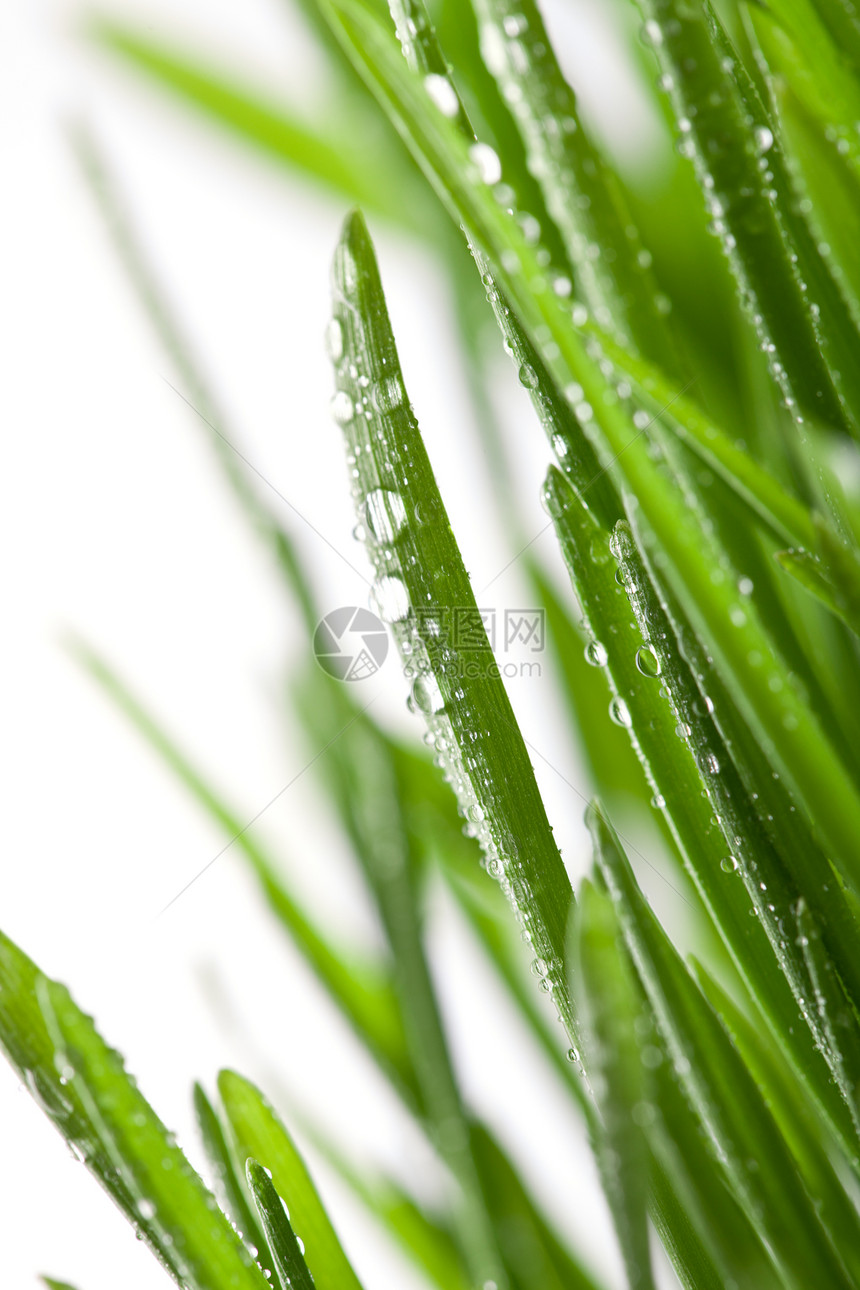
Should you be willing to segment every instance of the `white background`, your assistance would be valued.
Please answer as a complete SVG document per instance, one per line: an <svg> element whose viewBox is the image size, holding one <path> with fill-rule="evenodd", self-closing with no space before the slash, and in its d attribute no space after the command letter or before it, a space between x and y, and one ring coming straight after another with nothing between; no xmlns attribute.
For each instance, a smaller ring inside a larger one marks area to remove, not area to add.
<svg viewBox="0 0 860 1290"><path fill-rule="evenodd" d="M4 443L0 506L3 595L2 737L4 821L0 924L47 972L68 982L197 1162L190 1108L190 1082L232 1064L259 1081L283 1108L309 1107L357 1156L438 1182L422 1145L273 924L235 856L224 856L161 918L158 911L219 851L223 841L70 660L62 640L72 630L99 647L251 819L311 758L286 711L284 680L309 649L266 556L246 527L193 415L165 381L175 378L135 301L68 146L67 124L84 119L101 140L141 233L252 463L350 560L359 563L339 437L327 414L331 380L321 342L327 315L328 265L344 210L234 146L90 52L80 34L80 6L43 2L2 7L0 121L3 178L2 317ZM504 1134L557 1219L616 1285L619 1267L593 1168L558 1087L544 1078L462 927L441 901L433 933L439 982L465 1087ZM0 1065L0 1274L4 1287L33 1287L37 1270L68 1279L82 1290L152 1290L168 1281L4 1066ZM497 514L472 429L443 283L414 248L374 226L408 383L468 566L480 587L514 554ZM111 6L178 37L277 93L310 103L323 92L317 61L287 4L186 1ZM361 943L376 933L347 856L310 773L279 799L256 827L336 928ZM586 9L567 6L560 20L585 99L617 146L642 161L650 135L635 84ZM421 1284L321 1168L320 1179L367 1290L408 1290ZM502 367L496 399L513 438L527 531L544 527L537 495L547 458L522 390ZM526 734L566 779L582 783L547 677L511 688ZM293 513L280 506L330 605L365 602L366 586ZM581 801L546 764L535 767L566 859L575 877L587 864ZM375 680L378 715L409 730L404 683L392 660ZM499 605L523 600L515 568L494 589Z"/></svg>

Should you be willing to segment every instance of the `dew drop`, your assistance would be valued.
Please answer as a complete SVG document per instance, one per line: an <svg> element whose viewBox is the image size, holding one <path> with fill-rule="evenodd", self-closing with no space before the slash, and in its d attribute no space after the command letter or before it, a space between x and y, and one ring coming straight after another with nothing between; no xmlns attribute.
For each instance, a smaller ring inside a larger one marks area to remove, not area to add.
<svg viewBox="0 0 860 1290"><path fill-rule="evenodd" d="M536 389L538 382L537 375L534 368L526 363L519 367L518 376L520 383L525 387L529 389Z"/></svg>
<svg viewBox="0 0 860 1290"><path fill-rule="evenodd" d="M469 157L477 169L481 181L488 185L493 185L501 179L502 172L500 160L494 149L486 143L479 142L472 145L469 150Z"/></svg>
<svg viewBox="0 0 860 1290"><path fill-rule="evenodd" d="M658 23L653 20L649 20L644 25L642 32L642 38L644 43L653 47L661 46L663 42L663 33Z"/></svg>
<svg viewBox="0 0 860 1290"><path fill-rule="evenodd" d="M759 155L765 154L772 148L774 141L774 137L772 131L766 126L760 125L755 128L754 136L756 151Z"/></svg>
<svg viewBox="0 0 860 1290"><path fill-rule="evenodd" d="M729 855L721 861L721 870L726 873L736 872L739 867L739 863L737 859L734 855Z"/></svg>
<svg viewBox="0 0 860 1290"><path fill-rule="evenodd" d="M344 347L343 329L338 319L332 318L328 323L325 334L326 350L331 361L337 363L343 357Z"/></svg>
<svg viewBox="0 0 860 1290"><path fill-rule="evenodd" d="M156 1211L156 1206L153 1201L147 1198L141 1198L136 1201L136 1209L141 1218L145 1221L150 1221L155 1217Z"/></svg>
<svg viewBox="0 0 860 1290"><path fill-rule="evenodd" d="M661 675L662 667L659 659L651 647L643 644L637 651L635 659L637 668L642 675L651 678L655 678Z"/></svg>
<svg viewBox="0 0 860 1290"><path fill-rule="evenodd" d="M408 615L410 607L408 594L405 584L397 577L381 577L375 582L371 594L371 606L382 620L388 622L397 622L405 619Z"/></svg>
<svg viewBox="0 0 860 1290"><path fill-rule="evenodd" d="M432 72L424 78L424 87L435 106L445 117L452 118L457 115L459 104L456 92L447 77Z"/></svg>
<svg viewBox="0 0 860 1290"><path fill-rule="evenodd" d="M380 542L392 542L403 528L406 520L406 512L404 504L399 494L385 489L376 489L367 495L364 511L364 517L369 532Z"/></svg>
<svg viewBox="0 0 860 1290"><path fill-rule="evenodd" d="M528 22L524 14L512 14L506 16L503 21L503 25L505 33L509 38L515 38L523 34L526 30L528 26Z"/></svg>
<svg viewBox="0 0 860 1290"><path fill-rule="evenodd" d="M442 711L444 704L444 697L436 678L430 671L419 675L414 681L411 692L414 705L417 710L426 714L434 714Z"/></svg>
<svg viewBox="0 0 860 1290"><path fill-rule="evenodd" d="M682 739L688 739L692 733L691 728L689 725L683 722L679 722L675 728L675 732L676 736Z"/></svg>
<svg viewBox="0 0 860 1290"><path fill-rule="evenodd" d="M607 663L608 655L606 650L602 643L596 640L590 640L585 647L585 657L587 662L593 666L602 667Z"/></svg>
<svg viewBox="0 0 860 1290"><path fill-rule="evenodd" d="M629 728L632 726L632 719L628 708L625 702L622 698L615 696L611 701L609 707L609 713L610 717L614 723L622 727Z"/></svg>
<svg viewBox="0 0 860 1290"><path fill-rule="evenodd" d="M336 422L341 425L346 425L353 419L355 411L352 400L346 392L341 390L336 393L332 399L330 405L332 414Z"/></svg>

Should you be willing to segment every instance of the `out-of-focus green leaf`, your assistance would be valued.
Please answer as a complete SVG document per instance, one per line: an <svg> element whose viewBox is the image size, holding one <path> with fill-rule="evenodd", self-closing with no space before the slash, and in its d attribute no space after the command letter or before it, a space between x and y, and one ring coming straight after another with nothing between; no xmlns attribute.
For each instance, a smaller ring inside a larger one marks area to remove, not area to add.
<svg viewBox="0 0 860 1290"><path fill-rule="evenodd" d="M572 922L571 983L582 1039L582 1061L599 1110L592 1129L600 1174L614 1220L631 1290L650 1290L654 1285L649 1244L648 1216L648 1149L642 1126L645 1112L650 1110L648 1088L637 1032L643 1005L626 960L614 911L608 897L586 880L580 888Z"/></svg>
<svg viewBox="0 0 860 1290"><path fill-rule="evenodd" d="M193 1098L198 1125L206 1154L225 1201L224 1208L249 1246L257 1252L257 1257L262 1266L270 1266L265 1259L268 1252L267 1242L256 1213L249 1201L245 1188L245 1181L238 1172L217 1113L199 1084L195 1084Z"/></svg>
<svg viewBox="0 0 860 1290"><path fill-rule="evenodd" d="M358 202L413 232L431 235L436 218L435 204L425 202L423 186L411 166L380 137L378 130L370 132L376 147L366 142L359 155L344 146L344 138L359 135L355 119L304 120L288 103L265 98L259 91L236 76L222 73L135 28L103 18L91 23L91 35L102 47L117 55L210 119L280 163L317 182L346 202ZM371 116L361 103L351 105L350 111Z"/></svg>

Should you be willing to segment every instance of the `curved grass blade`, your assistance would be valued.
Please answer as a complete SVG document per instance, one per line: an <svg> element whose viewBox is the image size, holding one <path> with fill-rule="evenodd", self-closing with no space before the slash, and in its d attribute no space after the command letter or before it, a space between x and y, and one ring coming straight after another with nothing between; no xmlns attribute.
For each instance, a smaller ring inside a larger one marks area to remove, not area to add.
<svg viewBox="0 0 860 1290"><path fill-rule="evenodd" d="M524 923L540 970L570 1031L572 1021L563 970L564 925L572 893L540 799L530 762L510 708L416 423L409 408L371 243L360 215L349 218L335 261L335 323L343 339L333 411L345 434L351 463L355 468L353 495L375 570L375 601L381 616L390 623L399 648L413 671L413 703L422 712L465 816L473 824L492 872L496 873ZM454 631L469 631L468 649L455 643Z"/></svg>
<svg viewBox="0 0 860 1290"><path fill-rule="evenodd" d="M262 1094L248 1081L231 1071L222 1071L218 1078L218 1086L230 1132L234 1153L239 1161L261 1157L267 1160L275 1189L289 1207L291 1226L304 1245L304 1257L317 1290L361 1290L361 1286L342 1248L302 1158L286 1129Z"/></svg>
<svg viewBox="0 0 860 1290"><path fill-rule="evenodd" d="M245 1166L247 1182L264 1228L282 1290L314 1290L314 1281L304 1260L300 1246L292 1227L286 1209L273 1185L268 1171L256 1161L249 1157Z"/></svg>
<svg viewBox="0 0 860 1290"><path fill-rule="evenodd" d="M423 184L401 149L389 147L385 132L364 130L365 137L373 137L376 150L363 146L359 160L354 151L343 146L344 137L359 133L354 115L326 123L306 121L286 103L266 98L253 85L219 71L132 26L102 17L89 23L89 33L95 42L238 138L277 162L320 184L343 201L358 202L411 232L427 234L429 214ZM372 115L365 100L350 102L350 111L366 118Z"/></svg>
<svg viewBox="0 0 860 1290"><path fill-rule="evenodd" d="M69 1283L42 1275L40 1278L47 1290L75 1290L75 1288Z"/></svg>
<svg viewBox="0 0 860 1290"><path fill-rule="evenodd" d="M853 1284L821 1223L812 1198L804 1190L797 1166L755 1082L643 899L619 843L597 806L587 813L600 872L618 912L625 939L684 1088L710 1140L717 1159L737 1199L750 1212L786 1285L799 1290L813 1282L848 1288Z"/></svg>
<svg viewBox="0 0 860 1290"><path fill-rule="evenodd" d="M198 1125L206 1154L225 1200L224 1210L231 1217L239 1232L251 1249L261 1266L271 1266L271 1252L255 1211L249 1202L243 1182L238 1174L218 1115L199 1083L195 1083L193 1091L194 1107Z"/></svg>
<svg viewBox="0 0 860 1290"><path fill-rule="evenodd" d="M587 881L582 884L572 921L571 986L581 1030L583 1064L600 1112L592 1129L600 1174L614 1220L631 1290L653 1290L647 1209L648 1199L648 1148L642 1126L642 1111L650 1104L637 1032L643 1005L621 948L617 923L610 899Z"/></svg>

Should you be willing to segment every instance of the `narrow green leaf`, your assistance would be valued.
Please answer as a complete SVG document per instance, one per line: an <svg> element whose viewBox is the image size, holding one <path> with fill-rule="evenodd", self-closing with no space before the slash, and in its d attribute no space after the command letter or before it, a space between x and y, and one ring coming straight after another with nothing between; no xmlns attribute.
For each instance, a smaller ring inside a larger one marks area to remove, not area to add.
<svg viewBox="0 0 860 1290"><path fill-rule="evenodd" d="M232 1219L238 1230L263 1266L269 1266L265 1257L269 1253L266 1239L256 1214L247 1197L244 1182L240 1177L233 1159L219 1118L200 1084L195 1083L193 1093L194 1106L198 1125L206 1154L224 1198L224 1210Z"/></svg>
<svg viewBox="0 0 860 1290"><path fill-rule="evenodd" d="M679 1078L711 1142L715 1156L739 1202L749 1210L786 1285L801 1290L811 1284L846 1287L853 1285L821 1222L812 1198L805 1192L798 1169L752 1077L642 897L620 845L598 808L594 807L587 813L601 875L617 908L626 943L653 1008Z"/></svg>
<svg viewBox="0 0 860 1290"><path fill-rule="evenodd" d="M473 824L492 872L497 875L528 930L539 973L553 991L558 1011L572 1029L563 965L565 920L572 893L541 802L528 756L505 693L415 420L408 403L371 243L361 218L354 214L348 221L335 261L335 322L342 340L336 370L338 389L332 408L345 434L351 464L355 465L353 496L375 571L375 601L381 616L389 622L402 655L413 673L412 701L422 713L465 816Z"/></svg>
<svg viewBox="0 0 860 1290"><path fill-rule="evenodd" d="M652 1290L654 1284L651 1263L647 1212L648 1194L648 1149L642 1127L644 1110L649 1106L646 1078L637 1033L643 1004L623 953L617 921L610 900L586 880L579 889L577 908L572 919L571 985L582 1037L582 1061L600 1113L594 1129L596 1154L601 1177L614 1220L631 1290Z"/></svg>
<svg viewBox="0 0 860 1290"><path fill-rule="evenodd" d="M561 233L574 277L573 283L557 276L554 286L561 296L575 295L604 327L673 368L678 361L665 315L659 311L660 294L650 271L651 256L643 247L617 177L588 138L580 120L573 92L564 78L535 0L476 0L484 56L509 102L517 104L516 120L522 134L530 169L540 182L547 208Z"/></svg>
<svg viewBox="0 0 860 1290"><path fill-rule="evenodd" d="M779 564L795 581L848 625L855 634L860 635L860 596L855 593L844 607L830 574L819 556L803 549L788 549L776 552L775 557ZM855 567L855 578L859 571Z"/></svg>
<svg viewBox="0 0 860 1290"><path fill-rule="evenodd" d="M847 882L857 878L856 837L860 835L860 805L851 780L753 607L741 605L736 583L727 577L724 553L714 549L695 514L654 464L612 386L587 354L525 237L495 201L488 186L475 184L466 144L441 113L426 113L424 94L391 45L391 40L360 0L319 0L363 74L388 110L445 201L492 257L496 277L528 333L545 328L544 354L548 370L559 388L574 380L582 390L581 415L599 429L607 468L620 475L636 498L666 564L665 575L689 610L691 620L774 762L819 825ZM773 684L762 685L762 675L773 678Z"/></svg>
<svg viewBox="0 0 860 1290"><path fill-rule="evenodd" d="M804 413L839 426L847 416L822 353L821 338L793 257L794 251L778 204L790 202L790 192L772 193L774 178L771 153L778 148L773 121L760 101L711 4L693 7L677 4L672 0L642 0L646 36L652 42L674 110L681 153L695 162L698 181L710 210L742 303L762 345L772 354L771 371L791 409L797 400Z"/></svg>
<svg viewBox="0 0 860 1290"><path fill-rule="evenodd" d="M47 1290L76 1290L70 1283L57 1280L43 1275L40 1278Z"/></svg>
<svg viewBox="0 0 860 1290"><path fill-rule="evenodd" d="M382 148L387 139L377 130L372 133L377 148L362 147L360 158L343 144L344 137L357 132L355 118L335 119L325 123L303 119L289 104L264 97L259 90L235 76L223 73L130 25L102 18L90 23L89 34L101 47L119 57L244 142L254 146L270 158L319 183L343 200L358 202L412 231L428 232L428 212L415 171L390 148ZM369 117L366 104L353 103L350 110Z"/></svg>
<svg viewBox="0 0 860 1290"><path fill-rule="evenodd" d="M348 1021L411 1106L420 1103L395 991L386 969L375 962L363 960L334 944L292 895L282 869L269 858L238 811L226 805L221 794L189 760L115 672L87 646L77 642L71 647L76 657L224 833L250 865L275 916ZM311 680L325 684L321 674Z"/></svg>
<svg viewBox="0 0 860 1290"><path fill-rule="evenodd" d="M834 1166L831 1141L821 1132L821 1123L813 1113L800 1085L759 1025L744 1014L697 959L690 961L693 974L702 991L728 1031L751 1073L762 1090L802 1172L809 1192L818 1201L821 1217L852 1276L860 1279L860 1218L841 1177Z"/></svg>
<svg viewBox="0 0 860 1290"><path fill-rule="evenodd" d="M262 1094L248 1081L231 1071L221 1071L218 1086L230 1130L234 1151L239 1159L266 1159L277 1194L283 1197L289 1209L291 1226L303 1243L305 1259L317 1290L361 1290L360 1284L344 1253L302 1158L286 1129Z"/></svg>
<svg viewBox="0 0 860 1290"><path fill-rule="evenodd" d="M36 1099L79 1158L102 1184L179 1284L198 1290L210 1290L224 1279L243 1290L264 1290L266 1281L207 1189L126 1072L118 1055L104 1044L90 1020L76 1007L64 986L48 980L11 941L0 935L0 1044Z"/></svg>
<svg viewBox="0 0 860 1290"><path fill-rule="evenodd" d="M250 1158L246 1162L246 1178L266 1234L282 1290L314 1290L314 1281L304 1260L301 1249L280 1196L275 1189L267 1170L256 1161Z"/></svg>

